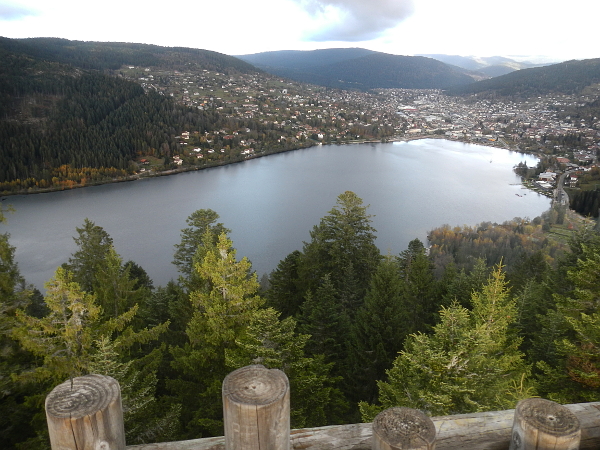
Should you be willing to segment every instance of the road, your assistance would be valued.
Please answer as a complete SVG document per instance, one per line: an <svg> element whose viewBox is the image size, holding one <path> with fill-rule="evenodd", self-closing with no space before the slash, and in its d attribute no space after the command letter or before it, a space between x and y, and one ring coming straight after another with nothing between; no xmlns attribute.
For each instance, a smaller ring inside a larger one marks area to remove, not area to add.
<svg viewBox="0 0 600 450"><path fill-rule="evenodd" d="M568 194L564 190L564 179L573 171L565 171L559 178L556 185L555 194L553 201L553 203L557 203L561 205L569 206L569 198Z"/></svg>

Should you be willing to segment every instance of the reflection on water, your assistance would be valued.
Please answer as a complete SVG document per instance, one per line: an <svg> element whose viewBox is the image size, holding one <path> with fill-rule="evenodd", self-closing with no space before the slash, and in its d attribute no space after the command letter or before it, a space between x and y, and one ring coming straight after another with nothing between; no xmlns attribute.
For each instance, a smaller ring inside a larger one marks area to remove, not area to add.
<svg viewBox="0 0 600 450"><path fill-rule="evenodd" d="M197 209L210 208L218 212L223 223L232 230L232 237L239 256L248 256L259 275L275 268L278 262L309 239L309 231L333 206L338 195L347 190L353 191L368 204L378 236L377 243L383 252L400 253L414 237L425 241L427 231L442 224L471 225L484 221L500 222L517 217L535 217L548 208L550 203L546 197L522 189L512 167L522 161L534 166L536 160L532 157L494 148L440 140L421 140L401 143L326 146L294 151L218 168L166 177L37 195L9 197L7 201L15 206L17 213L8 216L8 225L1 228L11 234L10 243L17 248L16 257L25 280L41 287L76 248L72 237L86 217L103 227L112 237L117 251L125 260L134 260L146 270L158 286L178 276L172 263L173 249L187 216Z"/></svg>

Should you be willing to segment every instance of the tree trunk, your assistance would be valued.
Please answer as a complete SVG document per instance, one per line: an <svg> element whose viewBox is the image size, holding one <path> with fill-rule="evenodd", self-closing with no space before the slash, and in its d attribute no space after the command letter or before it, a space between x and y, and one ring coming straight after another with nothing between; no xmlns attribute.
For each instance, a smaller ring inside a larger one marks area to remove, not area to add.
<svg viewBox="0 0 600 450"><path fill-rule="evenodd" d="M45 406L52 450L125 450L125 436L119 383L111 377L100 375L87 375L69 380L55 387L46 399Z"/></svg>
<svg viewBox="0 0 600 450"><path fill-rule="evenodd" d="M559 404L548 400L537 398L530 398L519 402L516 407L514 419L510 450L575 450L579 449L581 434L581 427L578 419L570 410Z"/></svg>
<svg viewBox="0 0 600 450"><path fill-rule="evenodd" d="M267 369L259 364L241 368L227 375L222 386L224 415L225 443L226 450L290 450L290 400L289 383L286 374L277 369Z"/></svg>
<svg viewBox="0 0 600 450"><path fill-rule="evenodd" d="M372 450L435 450L436 429L431 419L420 411L414 409L401 407L393 407L386 410L377 415L373 422L373 439Z"/></svg>

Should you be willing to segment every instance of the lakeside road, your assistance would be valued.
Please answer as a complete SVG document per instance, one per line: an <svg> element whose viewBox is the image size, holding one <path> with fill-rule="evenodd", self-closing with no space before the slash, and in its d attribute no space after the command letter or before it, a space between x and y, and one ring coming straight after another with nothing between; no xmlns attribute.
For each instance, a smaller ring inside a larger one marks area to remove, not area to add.
<svg viewBox="0 0 600 450"><path fill-rule="evenodd" d="M564 181L567 175L568 175L574 171L566 171L561 174L557 182L555 193L553 200L553 204L558 203L559 205L563 205L568 207L570 203L568 194L564 189Z"/></svg>

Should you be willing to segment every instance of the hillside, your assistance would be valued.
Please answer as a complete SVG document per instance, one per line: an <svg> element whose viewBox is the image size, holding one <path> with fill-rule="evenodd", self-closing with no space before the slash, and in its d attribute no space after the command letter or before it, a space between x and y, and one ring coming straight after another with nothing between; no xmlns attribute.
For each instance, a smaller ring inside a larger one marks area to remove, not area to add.
<svg viewBox="0 0 600 450"><path fill-rule="evenodd" d="M174 171L191 170L242 161L248 158L325 143L340 143L363 139L388 139L396 134L402 120L391 104L386 112L378 109L382 99L375 94L329 90L275 77L231 56L194 49L166 48L136 44L117 44L73 42L60 39L34 39L20 40L0 39L0 193L5 194L61 189Z"/></svg>
<svg viewBox="0 0 600 450"><path fill-rule="evenodd" d="M155 45L128 43L94 42L73 41L57 38L45 38L11 39L0 37L0 54L13 53L37 59L65 64L84 69L107 70L119 70L123 65L171 67L175 69L195 65L203 69L230 72L253 73L257 71L255 67L234 57L216 52L198 49L178 47L163 47Z"/></svg>
<svg viewBox="0 0 600 450"><path fill-rule="evenodd" d="M310 67L318 67L350 60L377 53L370 50L359 48L336 48L332 49L325 49L313 51L300 51L290 50L265 52L247 55L239 55L238 58L266 71L279 70L301 70Z"/></svg>
<svg viewBox="0 0 600 450"><path fill-rule="evenodd" d="M355 48L351 49L332 49L308 51L287 51L262 53L251 55L241 55L240 58L270 73L302 82L336 88L365 90L379 88L436 89L469 84L476 75L463 69L440 62L431 58L393 55L362 49Z"/></svg>
<svg viewBox="0 0 600 450"><path fill-rule="evenodd" d="M481 81L465 86L456 86L448 90L448 94L455 95L475 94L525 98L555 93L566 94L579 94L586 88L598 91L594 86L600 83L600 58L584 60L573 60L547 66L520 70L501 76Z"/></svg>
<svg viewBox="0 0 600 450"><path fill-rule="evenodd" d="M151 157L166 162L179 152L180 144L175 138L189 128L202 132L222 128L221 117L217 112L189 108L156 90L145 91L139 83L128 80L115 71L128 66L163 67L174 73L183 68L200 72L213 70L230 73L259 73L251 65L230 56L202 50L176 48L172 49L138 44L120 44L68 41L63 39L30 39L16 40L0 38L0 139L2 143L0 154L0 191L9 192L27 189L42 189L82 185L131 174L135 168L134 161L144 157Z"/></svg>

